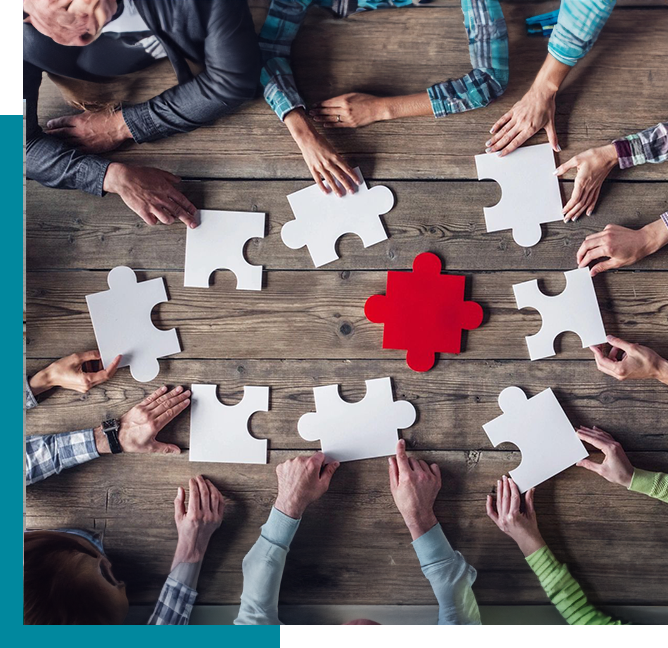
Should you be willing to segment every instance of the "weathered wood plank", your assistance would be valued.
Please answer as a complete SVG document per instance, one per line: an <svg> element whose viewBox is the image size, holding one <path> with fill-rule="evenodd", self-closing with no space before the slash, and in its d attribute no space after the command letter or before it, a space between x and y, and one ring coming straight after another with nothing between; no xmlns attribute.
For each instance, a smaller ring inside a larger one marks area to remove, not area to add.
<svg viewBox="0 0 668 648"><path fill-rule="evenodd" d="M293 361L181 360L164 360L158 380L145 384L134 382L127 369L121 370L112 381L94 389L86 396L68 390L57 390L39 407L27 415L27 434L36 434L72 430L92 426L108 418L117 417L162 384L212 383L219 385L219 397L227 404L238 402L243 396L243 385L268 385L271 389L271 412L254 414L251 424L254 436L269 439L270 450L312 448L318 445L303 440L296 431L300 415L314 410L312 387L326 384L340 384L343 397L355 403L365 396L364 379L393 375L395 398L404 398L414 403L419 413L417 424L401 433L412 448L423 450L487 450L492 447L480 426L501 414L497 400L499 392L507 385L520 385L530 397L548 387L552 387L573 424L597 425L613 433L627 450L668 450L668 437L665 433L665 422L668 417L668 389L658 389L652 381L622 384L598 372L593 362L553 361L543 363L482 361L459 363L452 361L441 362L437 371L422 373L407 371L403 361L339 361L297 360ZM160 434L162 439L188 449L190 424L187 412L179 417ZM43 367L44 361L31 360L26 364L29 376Z"/></svg>
<svg viewBox="0 0 668 648"><path fill-rule="evenodd" d="M241 560L251 547L269 511L275 492L274 465L294 454L275 451L270 466L230 466L188 463L185 457L109 456L69 471L27 490L28 507L35 521L68 504L73 493L82 496L92 491L107 498L107 507L95 511L96 518L106 517L105 544L119 577L127 581L132 603L148 604L155 600L169 568L176 540L172 517L175 488L201 469L231 500L222 529L215 535L200 579L198 604L237 603L242 587ZM383 459L343 465L328 494L307 513L292 547L283 582L281 601L287 604L365 603L430 604L434 597L411 548L409 536L393 504L387 484L387 464ZM627 604L666 604L665 574L668 569L668 557L655 549L668 543L668 510L661 502L615 487L593 474L573 468L538 488L537 507L541 529L549 545L570 567L595 602ZM480 603L498 602L501 591L506 604L545 602L544 594L513 541L502 535L484 515L484 498L497 478L518 460L515 453L422 452L415 455L441 464L445 484L435 508L451 542L479 570L475 590ZM668 453L630 454L634 464L668 471ZM634 560L631 549L652 551L652 560Z"/></svg>
<svg viewBox="0 0 668 648"><path fill-rule="evenodd" d="M419 92L432 84L469 71L470 65L459 7L431 7L425 11L414 8L358 14L340 22L323 10L312 8L294 45L295 75L308 103L353 90L383 94ZM559 96L557 126L563 151L559 156L562 161L581 150L647 127L665 118L665 101L655 89L668 86L668 54L660 49L647 50L646 42L659 42L668 28L668 10L630 9L613 13L592 53L571 74ZM473 155L483 150L489 127L525 93L546 55L546 39L525 36L524 18L537 12L534 3L503 6L510 32L511 82L503 98L488 108L442 119L416 118L380 123L355 131L342 130L331 133L332 142L352 163L360 165L366 176L378 178L476 178ZM256 99L235 114L190 134L114 153L113 159L164 167L185 177L274 178L310 177L296 145L262 99ZM127 101L144 101L173 83L173 74L164 64L161 70L135 77L121 97ZM51 82L45 81L41 92L40 113L42 121L68 111ZM645 165L624 173L628 179L666 178L666 170L657 165ZM635 87L634 94L613 92L616 87ZM644 39L628 39L628 34L642 31ZM542 133L531 142L546 141ZM360 42L364 48L364 56L360 56Z"/></svg>
<svg viewBox="0 0 668 648"><path fill-rule="evenodd" d="M406 356L402 351L381 350L382 326L368 321L362 312L368 296L385 291L386 273L345 271L283 272L267 273L266 288L260 293L235 290L231 273L216 278L214 286L208 289L182 288L182 272L139 272L140 281L163 275L172 301L156 306L152 319L160 329L177 327L183 350L179 358L374 359L399 359ZM96 346L84 295L107 289L106 272L29 272L26 279L27 303L27 358L52 358ZM528 355L523 338L538 331L541 325L540 313L532 309L517 310L511 284L533 279L536 275L523 272L476 273L468 278L469 295L484 307L485 320L480 328L468 333L460 360L489 359L527 359ZM609 332L648 345L665 354L668 335L668 273L607 273L597 277L596 288L604 322ZM561 336L562 359L591 359L591 354L573 333ZM563 273L540 273L546 294L559 294L565 286ZM118 264L124 263L123 255L119 255Z"/></svg>
<svg viewBox="0 0 668 648"><path fill-rule="evenodd" d="M576 251L585 237L611 223L637 228L655 219L668 208L668 196L663 183L612 182L605 185L600 203L594 216L571 223L550 223L544 227L544 237L540 245L526 249L515 244L510 231L487 234L482 207L494 204L500 197L500 188L495 182L388 182L396 198L395 208L383 217L390 237L386 242L364 249L360 240L352 235L343 237L339 244L340 259L327 269L409 269L415 256L427 249L442 255L449 270L550 269L573 269ZM28 270L67 269L109 269L122 262L135 268L183 270L186 230L180 224L170 227L144 225L116 195L101 199L77 192L57 191L29 182L27 195L26 262ZM306 248L296 251L286 248L280 237L281 226L294 218L285 196L307 185L303 181L184 182L184 192L200 208L266 212L268 216L265 238L252 240L245 249L249 262L271 269L312 269L313 265ZM668 269L668 249L633 266L633 270ZM572 182L563 186L566 197L571 195Z"/></svg>

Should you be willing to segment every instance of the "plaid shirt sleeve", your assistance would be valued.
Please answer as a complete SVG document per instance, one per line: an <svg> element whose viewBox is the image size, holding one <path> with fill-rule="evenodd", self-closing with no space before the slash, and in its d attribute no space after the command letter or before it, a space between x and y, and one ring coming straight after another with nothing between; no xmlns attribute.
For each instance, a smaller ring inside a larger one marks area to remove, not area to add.
<svg viewBox="0 0 668 648"><path fill-rule="evenodd" d="M305 103L297 90L289 60L292 43L313 0L272 0L266 19L259 36L259 42L263 60L263 66L260 79L264 90L264 98L282 121L291 110L301 107L305 109Z"/></svg>
<svg viewBox="0 0 668 648"><path fill-rule="evenodd" d="M30 387L29 380L26 376L25 385L25 407L27 411L34 408L39 404L35 397Z"/></svg>
<svg viewBox="0 0 668 648"><path fill-rule="evenodd" d="M594 44L613 10L616 0L562 0L560 5L558 21L549 40L548 51L555 59L569 66L573 66L588 53Z"/></svg>
<svg viewBox="0 0 668 648"><path fill-rule="evenodd" d="M619 167L623 169L648 163L659 163L668 160L668 122L663 122L638 133L627 136L613 141L619 160Z"/></svg>
<svg viewBox="0 0 668 648"><path fill-rule="evenodd" d="M27 436L26 441L26 485L32 485L64 470L86 462L99 457L96 447L93 428L80 431L58 434Z"/></svg>
<svg viewBox="0 0 668 648"><path fill-rule="evenodd" d="M148 621L148 625L187 625L198 593L193 589L173 578L169 575L163 587L153 613Z"/></svg>
<svg viewBox="0 0 668 648"><path fill-rule="evenodd" d="M439 118L449 114L462 112L486 106L491 102L502 95L507 86L509 78L508 39L506 25L500 5L497 0L462 0L461 5L464 16L464 21L469 43L469 51L473 70L460 78L433 85L427 90L435 117Z"/></svg>

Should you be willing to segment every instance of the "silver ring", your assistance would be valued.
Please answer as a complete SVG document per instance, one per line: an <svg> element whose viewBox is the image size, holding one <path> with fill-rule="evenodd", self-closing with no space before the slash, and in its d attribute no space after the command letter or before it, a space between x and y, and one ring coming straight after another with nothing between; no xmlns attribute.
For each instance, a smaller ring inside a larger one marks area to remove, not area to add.
<svg viewBox="0 0 668 648"><path fill-rule="evenodd" d="M341 115L337 115L337 123L341 121Z"/></svg>

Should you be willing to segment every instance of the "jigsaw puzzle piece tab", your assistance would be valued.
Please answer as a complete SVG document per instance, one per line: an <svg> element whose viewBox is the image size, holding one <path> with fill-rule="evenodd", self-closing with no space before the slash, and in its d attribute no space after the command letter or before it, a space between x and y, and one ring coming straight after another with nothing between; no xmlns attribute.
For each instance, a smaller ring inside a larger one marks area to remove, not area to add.
<svg viewBox="0 0 668 648"><path fill-rule="evenodd" d="M355 171L362 183L353 195L348 193L338 198L333 191L325 195L316 184L286 196L296 219L286 223L281 230L281 236L285 245L293 250L306 246L316 267L320 267L339 259L336 249L337 242L345 234L356 234L362 241L365 249L388 238L380 216L390 211L394 204L394 197L390 189L384 186L377 186L369 189L363 180L359 167Z"/></svg>
<svg viewBox="0 0 668 648"><path fill-rule="evenodd" d="M462 330L473 330L482 324L483 314L481 306L475 302L465 300L465 276L441 274L442 264L440 259L432 253L423 253L416 257L413 264L413 272L388 271L386 295L373 295L365 303L365 315L371 322L384 324L382 348L406 350L408 367L416 371L427 371L433 367L437 353L460 353Z"/></svg>
<svg viewBox="0 0 668 648"><path fill-rule="evenodd" d="M510 471L510 475L516 483L519 489L523 493L568 468L587 456L587 452L551 389L547 389L532 398L528 399L521 388L514 386L503 389L498 399L500 408L505 413L482 426L494 447L506 442L517 445L521 453L521 464L515 469Z"/></svg>
<svg viewBox="0 0 668 648"><path fill-rule="evenodd" d="M191 389L190 446L189 460L193 462L267 464L267 440L254 438L249 431L249 421L254 413L269 410L269 387L245 386L243 399L235 405L227 406L220 402L216 394L217 386L210 384L192 384Z"/></svg>
<svg viewBox="0 0 668 648"><path fill-rule="evenodd" d="M525 337L531 360L537 360L555 355L554 340L563 332L572 331L580 337L583 348L604 343L607 339L592 279L588 267L565 272L566 288L559 296L547 296L539 289L537 280L531 280L513 286L518 309L531 308L538 310L542 318L542 326L538 333Z"/></svg>
<svg viewBox="0 0 668 648"><path fill-rule="evenodd" d="M157 278L139 283L133 270L122 265L111 269L107 279L110 290L86 296L88 306L103 366L107 367L118 354L122 355L120 367L129 366L133 378L140 382L149 382L159 374L159 358L179 353L181 349L176 330L158 330L151 321L151 312L155 306L168 300L163 279Z"/></svg>
<svg viewBox="0 0 668 648"><path fill-rule="evenodd" d="M515 242L522 247L531 247L537 244L542 236L541 224L563 220L561 196L558 179L554 174L556 168L553 151L550 144L521 147L504 157L493 154L483 154L474 156L479 180L488 179L496 181L500 186L502 194L501 200L495 206L483 208L487 232L493 232L511 229Z"/></svg>
<svg viewBox="0 0 668 648"><path fill-rule="evenodd" d="M238 290L262 290L262 267L249 264L244 255L244 249L248 241L253 238L265 238L265 213L247 212L236 212L212 210L198 210L199 227L187 229L184 280L184 286L208 288L211 274L216 270L223 269L231 270L236 276Z"/></svg>
<svg viewBox="0 0 668 648"><path fill-rule="evenodd" d="M298 431L301 437L309 441L321 441L322 450L329 461L348 461L394 455L398 439L398 430L410 427L416 420L416 411L413 405L407 401L393 401L391 378L366 380L367 393L363 399L355 403L349 403L341 399L338 385L331 385L314 388L316 412L305 413L299 420Z"/></svg>

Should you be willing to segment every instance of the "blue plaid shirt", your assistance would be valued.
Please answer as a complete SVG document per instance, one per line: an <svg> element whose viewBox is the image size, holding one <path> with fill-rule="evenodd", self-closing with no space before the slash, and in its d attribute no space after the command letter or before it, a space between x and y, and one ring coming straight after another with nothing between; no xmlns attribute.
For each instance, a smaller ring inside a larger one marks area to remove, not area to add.
<svg viewBox="0 0 668 648"><path fill-rule="evenodd" d="M448 114L462 112L485 106L503 94L509 80L508 59L508 40L505 20L498 0L462 0L461 4L469 45L469 51L473 70L460 78L446 81L432 86L427 90L435 118L442 117ZM305 103L297 89L289 61L291 45L310 5L315 4L322 7L333 8L333 0L272 0L267 16L259 37L263 58L261 78L265 99L281 120L292 110L300 107L305 109ZM413 5L412 0L357 0L357 11L373 10L385 7L404 7ZM345 15L345 10L337 9L337 13ZM337 6L343 5L347 7L347 3L337 2Z"/></svg>
<svg viewBox="0 0 668 648"><path fill-rule="evenodd" d="M26 437L26 485L32 485L64 470L99 457L96 447L93 428L79 431L59 434L35 435ZM169 575L164 585L148 625L187 625L197 594L195 590ZM33 409L38 403L26 379L25 387L26 405L27 410Z"/></svg>
<svg viewBox="0 0 668 648"><path fill-rule="evenodd" d="M573 66L588 53L594 44L613 10L616 0L562 0L559 11L558 21L550 37L548 48L548 52L559 61L569 66Z"/></svg>

